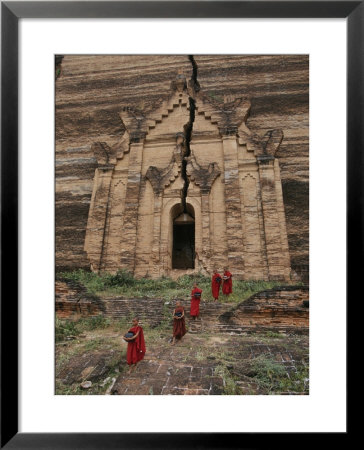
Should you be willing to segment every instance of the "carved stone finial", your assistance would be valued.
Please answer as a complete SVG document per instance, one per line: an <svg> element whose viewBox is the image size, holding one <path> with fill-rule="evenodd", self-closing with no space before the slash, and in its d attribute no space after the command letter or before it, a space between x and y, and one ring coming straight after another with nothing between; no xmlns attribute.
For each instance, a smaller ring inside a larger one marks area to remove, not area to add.
<svg viewBox="0 0 364 450"><path fill-rule="evenodd" d="M182 145L184 144L185 136L183 132L180 132L176 133L176 142L177 146Z"/></svg>
<svg viewBox="0 0 364 450"><path fill-rule="evenodd" d="M175 84L175 86L178 91L178 92L182 93L183 91L187 86L186 80L186 76L182 73L178 73L176 77Z"/></svg>
<svg viewBox="0 0 364 450"><path fill-rule="evenodd" d="M180 164L177 159L175 154L173 155L169 164L165 169L160 169L154 166L149 166L149 167L146 173L145 178L149 180L153 188L155 195L158 195L178 177L180 173Z"/></svg>
<svg viewBox="0 0 364 450"><path fill-rule="evenodd" d="M129 131L125 130L124 134L119 142L113 147L115 147L116 157L118 159L122 159L125 153L128 153L130 150L130 136Z"/></svg>
<svg viewBox="0 0 364 450"><path fill-rule="evenodd" d="M221 174L221 172L216 162L211 162L206 169L206 167L201 167L196 160L192 151L191 156L184 158L187 162L187 174L191 181L200 187L202 193L207 194L210 192L212 185L217 177Z"/></svg>
<svg viewBox="0 0 364 450"><path fill-rule="evenodd" d="M245 98L237 97L234 95L225 95L222 103L221 98L218 102L216 97L212 98L203 94L200 94L198 105L198 112L204 114L206 118L210 118L212 122L218 126L219 131L222 136L236 135L241 124L246 122L250 109L251 105L249 100Z"/></svg>
<svg viewBox="0 0 364 450"><path fill-rule="evenodd" d="M260 157L264 159L274 159L276 153L283 139L283 131L279 129L270 130L262 137L255 133L250 132L246 127L239 127L239 143L247 145L247 151L253 151L255 156Z"/></svg>
<svg viewBox="0 0 364 450"><path fill-rule="evenodd" d="M279 147L283 139L283 131L280 129L273 129L275 130L271 130L266 133L263 139L264 143L263 142L264 153L268 155L275 156L275 154Z"/></svg>
<svg viewBox="0 0 364 450"><path fill-rule="evenodd" d="M100 168L108 168L114 166L116 162L115 148L111 147L105 142L94 142L91 148L97 161Z"/></svg>

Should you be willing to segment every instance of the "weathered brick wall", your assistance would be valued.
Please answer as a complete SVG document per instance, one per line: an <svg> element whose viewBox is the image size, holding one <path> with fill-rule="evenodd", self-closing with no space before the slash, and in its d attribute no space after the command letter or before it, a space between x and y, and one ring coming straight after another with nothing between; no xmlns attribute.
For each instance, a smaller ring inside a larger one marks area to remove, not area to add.
<svg viewBox="0 0 364 450"><path fill-rule="evenodd" d="M196 323L189 320L190 298L179 299L186 310L186 317L190 332L211 332L239 334L254 331L262 331L271 329L286 332L307 332L309 324L309 292L307 287L295 286L284 286L260 292L239 304L207 302L201 301L200 306L200 317ZM56 281L56 316L65 319L102 315L114 320L122 319L131 321L133 317L138 317L141 325L158 326L168 318L172 327L172 316L175 305L174 299L167 301L161 298L133 298L107 297L102 299L88 294L85 289L76 283Z"/></svg>
<svg viewBox="0 0 364 450"><path fill-rule="evenodd" d="M233 326L238 326L255 330L265 328L281 329L288 330L297 328L308 331L309 325L309 292L308 287L294 286L289 286L285 287L278 287L270 290L259 292L230 310L221 315L219 319L221 323Z"/></svg>
<svg viewBox="0 0 364 450"><path fill-rule="evenodd" d="M106 312L103 302L96 296L90 295L84 287L74 282L64 281L61 279L57 279L55 285L55 309L57 318L65 319L83 317L97 316Z"/></svg>
<svg viewBox="0 0 364 450"><path fill-rule="evenodd" d="M180 70L188 76L192 73L190 60L183 56L64 56L62 63L62 71L56 83L56 269L90 268L83 247L96 162L90 145L97 140L112 145L119 141L124 132L118 113L127 105L141 108L145 111L154 111L171 93L170 84ZM281 128L284 133L284 139L277 154L280 163L291 264L292 268L307 279L308 275L308 56L281 55L271 56L235 56L204 55L195 57L198 68L198 81L208 95L218 99L230 94L248 97L253 105L247 124L253 132L262 135L269 129Z"/></svg>

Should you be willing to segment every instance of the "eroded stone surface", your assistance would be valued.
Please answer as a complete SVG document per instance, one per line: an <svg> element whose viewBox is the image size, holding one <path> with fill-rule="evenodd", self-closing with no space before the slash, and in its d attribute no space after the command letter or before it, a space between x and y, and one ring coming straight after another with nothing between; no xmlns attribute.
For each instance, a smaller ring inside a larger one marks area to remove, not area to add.
<svg viewBox="0 0 364 450"><path fill-rule="evenodd" d="M185 84L177 82L170 88L171 82L180 71L189 78L192 64L183 56L77 56L65 56L62 61L62 72L56 82L56 244L57 268L89 267L89 260L83 249L86 237L86 247L95 269L114 269L124 264L141 276L152 265L157 265L159 274L169 272L169 238L158 233L159 226L169 229L162 212L169 201L178 199L183 185L177 163L172 161L176 146L175 136L189 120L189 104L185 98ZM301 275L308 271L308 57L291 55L271 56L200 56L196 57L200 90L191 144L192 155L198 164L189 163L190 186L188 191L193 208L201 212L196 239L198 257L196 264L200 269L210 270L210 266L224 260L226 245L231 249L227 261L241 277L271 278L286 277L288 242L291 265ZM149 167L157 167L158 186L138 183L138 177L146 175ZM249 151L244 148L266 149L256 166L247 167ZM155 115L163 103L172 104L175 91L183 97L180 106L167 109L167 115ZM97 206L90 222L91 239L85 235L91 205ZM241 96L250 98L251 114L245 118L246 102L238 103ZM127 106L137 114L136 122L128 121ZM271 129L283 129L284 138L278 149L280 137L277 132L267 133ZM252 134L236 122L236 116L242 117ZM237 162L232 148L234 133L237 138ZM224 190L229 193L229 201L221 208ZM276 224L287 220L287 233L281 225L277 231ZM127 244L120 241L120 230L124 230ZM213 247L217 258L208 260ZM99 231L105 229L106 239L100 238ZM136 215L149 219L143 225ZM140 158L141 142L143 140L144 156ZM138 244L134 256L129 247ZM145 125L151 126L147 135L143 130ZM280 175L282 179L284 206L282 200ZM220 237L228 233L226 244ZM244 168L244 175L233 181ZM277 157L274 164L267 156ZM209 194L205 192L213 178ZM158 155L150 153L158 147ZM150 270L150 276L159 275ZM159 237L160 247L155 245ZM240 227L233 224L240 221Z"/></svg>
<svg viewBox="0 0 364 450"><path fill-rule="evenodd" d="M114 359L117 353L113 350L106 352L88 352L70 358L68 362L57 375L57 378L65 384L71 384L76 382L89 381L99 381L106 374L107 374L110 368L110 364Z"/></svg>
<svg viewBox="0 0 364 450"><path fill-rule="evenodd" d="M309 292L307 287L288 286L265 291L255 294L245 301L225 312L219 318L220 323L226 325L240 326L243 329L249 328L260 329L277 329L295 333L304 332L308 333L309 323L309 310L308 306L309 300Z"/></svg>
<svg viewBox="0 0 364 450"><path fill-rule="evenodd" d="M105 313L106 311L105 307L101 299L88 293L86 288L75 282L65 281L58 279L55 284L55 309L57 317L62 318L67 318L79 316L86 317L99 315Z"/></svg>
<svg viewBox="0 0 364 450"><path fill-rule="evenodd" d="M144 360L138 364L136 371L131 374L120 374L111 392L115 395L187 395L256 394L264 394L269 393L256 381L257 371L255 364L256 358L264 356L282 367L282 377L287 379L297 373L303 365L308 364L308 337L301 337L299 352L293 338L285 337L283 343L278 339L273 339L274 343L261 342L259 337L228 337L219 342L213 342L209 336L204 338L188 334L181 343L172 348L163 343L159 344L159 350L155 347L148 351ZM308 393L308 384L300 380L301 393ZM228 384L232 379L235 387L233 392L229 392ZM221 375L220 370L222 363L227 369L227 373ZM215 361L207 358L208 354L215 354ZM283 393L275 388L273 381L272 386L276 393ZM286 392L293 394L298 392L293 392Z"/></svg>

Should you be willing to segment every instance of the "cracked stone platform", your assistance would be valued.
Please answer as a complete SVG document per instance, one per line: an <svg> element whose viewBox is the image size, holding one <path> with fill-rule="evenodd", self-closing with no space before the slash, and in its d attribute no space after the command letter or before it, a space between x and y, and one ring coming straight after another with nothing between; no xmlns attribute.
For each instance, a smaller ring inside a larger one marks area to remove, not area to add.
<svg viewBox="0 0 364 450"><path fill-rule="evenodd" d="M145 359L139 363L136 370L129 375L125 373L119 375L113 387L111 393L115 395L220 395L226 393L226 378L219 373L219 369L223 363L229 371L229 376L234 377L237 394L265 394L254 378L251 366L252 362L260 355L273 359L282 367L288 380L292 374L297 374L297 368L304 360L308 361L308 348L301 353L277 344L267 344L254 338L245 336L220 338L213 336L202 338L195 335L187 334L182 342L173 346L164 343L147 351ZM308 337L301 337L304 347L308 344ZM294 392L279 392L289 394L294 394ZM225 359L222 363L221 356Z"/></svg>
<svg viewBox="0 0 364 450"><path fill-rule="evenodd" d="M168 330L152 330L146 327L145 332L147 350L146 355L131 375L127 374L126 355L127 344L122 340L122 331L112 332L97 330L87 333L77 341L58 346L56 370L57 394L116 395L211 395L234 394L249 395L270 393L291 395L308 394L308 379L298 378L303 369L308 368L308 335L284 335L277 337L250 334L240 335L193 334L187 333L181 341L172 347ZM274 362L281 371L280 376L283 381L298 380L288 388L273 385L268 389L257 380L257 370L254 364L260 358ZM92 387L87 390L80 390L80 384L87 381L92 381ZM97 349L89 350L87 346L97 339ZM235 387L231 393L231 382ZM67 357L64 363L61 356Z"/></svg>

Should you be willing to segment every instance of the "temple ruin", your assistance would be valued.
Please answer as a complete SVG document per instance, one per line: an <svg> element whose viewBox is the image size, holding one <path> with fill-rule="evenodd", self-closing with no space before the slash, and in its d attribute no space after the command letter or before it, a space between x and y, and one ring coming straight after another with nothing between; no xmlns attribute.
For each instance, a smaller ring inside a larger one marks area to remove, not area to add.
<svg viewBox="0 0 364 450"><path fill-rule="evenodd" d="M237 279L289 280L291 272L279 162L275 156L283 138L282 130L270 130L263 136L252 133L246 125L251 103L246 99L227 95L221 102L205 94L193 78L189 82L181 72L173 82L172 94L155 112L146 114L142 108L126 107L120 112L120 118L126 130L120 141L111 147L105 142L94 142L92 150L97 161L84 245L92 270L114 272L124 268L138 277L180 276L186 273L211 272L215 266L220 270L226 265Z"/></svg>

